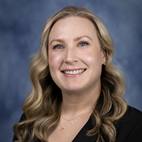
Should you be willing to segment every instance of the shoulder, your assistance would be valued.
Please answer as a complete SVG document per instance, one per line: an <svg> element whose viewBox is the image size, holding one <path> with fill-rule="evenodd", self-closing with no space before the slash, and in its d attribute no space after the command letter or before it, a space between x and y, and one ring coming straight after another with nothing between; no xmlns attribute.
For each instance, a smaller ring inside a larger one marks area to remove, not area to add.
<svg viewBox="0 0 142 142"><path fill-rule="evenodd" d="M26 115L24 114L26 113L23 113L20 118L20 121L18 122L21 122L27 119Z"/></svg>
<svg viewBox="0 0 142 142"><path fill-rule="evenodd" d="M23 113L20 118L19 122L21 122L27 119L25 113ZM18 140L18 139L14 133L13 140L13 142Z"/></svg>
<svg viewBox="0 0 142 142"><path fill-rule="evenodd" d="M142 140L142 133L141 135L142 131L142 112L130 106L128 106L128 108L124 116L116 122L117 135L117 139L116 142L129 142L138 141Z"/></svg>
<svg viewBox="0 0 142 142"><path fill-rule="evenodd" d="M130 125L134 125L134 126L141 121L142 121L142 112L137 109L130 106L128 106L127 110L124 116L120 119L119 119L117 123L120 125L121 124L125 124L125 125L130 123L132 122L134 123Z"/></svg>
<svg viewBox="0 0 142 142"><path fill-rule="evenodd" d="M23 122L23 121L27 120L27 118L25 114L26 113L23 113L20 118L19 122ZM13 142L17 141L18 139L15 134L13 137ZM40 142L40 141L35 135L34 140L34 142Z"/></svg>

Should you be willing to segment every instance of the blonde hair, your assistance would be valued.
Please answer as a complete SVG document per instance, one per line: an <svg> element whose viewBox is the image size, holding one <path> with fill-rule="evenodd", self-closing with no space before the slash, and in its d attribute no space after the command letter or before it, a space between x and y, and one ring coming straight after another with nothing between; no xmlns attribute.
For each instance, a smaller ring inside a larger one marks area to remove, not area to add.
<svg viewBox="0 0 142 142"><path fill-rule="evenodd" d="M23 104L23 109L27 118L27 119L14 125L14 131L20 142L26 141L28 142L32 142L35 136L42 141L45 142L45 132L53 126L59 122L60 116L60 108L62 101L62 96L61 91L56 85L53 81L50 75L49 69L48 58L48 40L50 31L53 26L57 21L66 17L72 16L83 17L89 19L94 25L96 29L98 38L102 49L106 52L106 63L104 67L104 64L102 68L101 81L101 92L96 106L93 111L92 116L94 121L94 125L93 129L89 130L87 133L88 137L93 135L98 134L97 142L104 141L102 133L108 137L110 142L115 142L117 132L114 123L122 117L125 113L127 109L127 105L125 101L124 101L122 97L124 93L125 89L125 83L123 75L121 71L114 65L111 62L114 52L113 42L107 30L104 25L92 12L87 9L82 7L78 8L74 6L69 6L64 8L52 16L46 23L42 33L41 45L41 49L39 51L34 57L30 64L30 76L33 87L31 93L28 97Z"/></svg>

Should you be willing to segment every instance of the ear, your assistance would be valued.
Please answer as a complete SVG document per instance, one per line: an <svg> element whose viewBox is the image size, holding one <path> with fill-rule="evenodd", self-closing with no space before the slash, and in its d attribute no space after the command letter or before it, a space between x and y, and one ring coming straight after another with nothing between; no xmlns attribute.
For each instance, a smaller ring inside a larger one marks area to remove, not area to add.
<svg viewBox="0 0 142 142"><path fill-rule="evenodd" d="M105 65L106 61L106 53L103 49L102 51L102 64Z"/></svg>

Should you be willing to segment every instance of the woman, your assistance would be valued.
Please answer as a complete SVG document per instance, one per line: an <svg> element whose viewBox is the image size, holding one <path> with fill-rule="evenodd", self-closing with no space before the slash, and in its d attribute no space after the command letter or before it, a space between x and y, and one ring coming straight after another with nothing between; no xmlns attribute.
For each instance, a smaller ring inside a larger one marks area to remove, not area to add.
<svg viewBox="0 0 142 142"><path fill-rule="evenodd" d="M123 75L119 69L111 63L114 51L113 46L113 42L108 32L102 22L90 11L84 8L78 8L74 6L68 6L53 15L47 22L42 33L41 48L39 52L34 57L30 65L30 75L33 86L32 92L26 100L23 105L24 114L22 116L20 122L14 125L14 130L15 134L13 140L19 142L67 142L135 142L142 141L142 113L126 104L122 97L125 90L125 83Z"/></svg>

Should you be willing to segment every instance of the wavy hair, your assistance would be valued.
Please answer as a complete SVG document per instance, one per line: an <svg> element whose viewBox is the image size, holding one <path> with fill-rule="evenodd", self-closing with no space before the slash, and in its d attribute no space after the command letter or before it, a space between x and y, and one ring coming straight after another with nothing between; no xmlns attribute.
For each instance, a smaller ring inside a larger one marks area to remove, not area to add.
<svg viewBox="0 0 142 142"><path fill-rule="evenodd" d="M61 91L58 87L53 81L50 74L49 70L48 57L48 44L49 34L53 25L59 20L71 16L83 17L89 19L94 25L96 29L101 48L105 51L106 55L106 64L102 66L101 83L101 89L100 96L94 109L92 114L94 125L93 129L89 130L87 133L88 137L97 134L97 142L104 142L103 135L104 134L107 136L110 142L115 142L117 133L115 126L115 122L121 118L125 113L127 109L127 105L122 97L124 93L125 89L125 82L123 74L111 61L112 61L114 50L113 42L107 30L104 25L92 12L85 8L80 7L78 8L74 6L69 6L64 8L49 18L44 27L42 34L41 43L41 47L39 51L33 58L30 64L30 76L33 88L29 96L23 104L23 110L27 118L27 119L14 125L14 130L15 134L19 140L17 142L30 142L34 141L35 136L36 137L44 142L46 141L46 137L45 132L53 126L59 122L61 109L62 97Z"/></svg>

